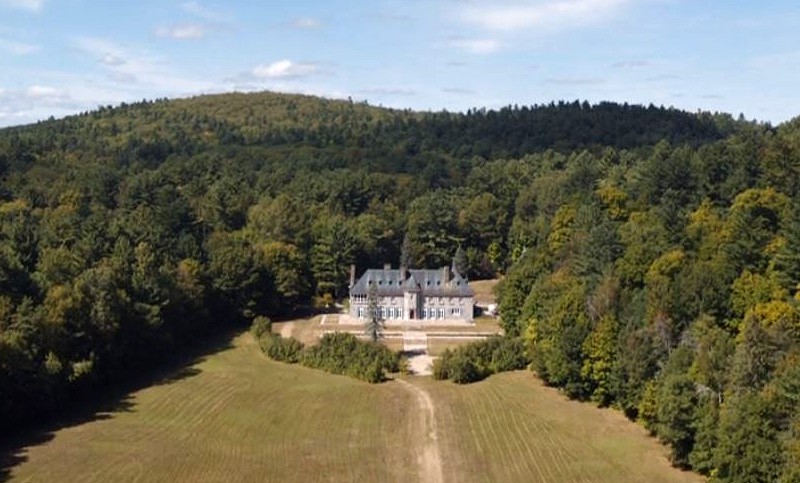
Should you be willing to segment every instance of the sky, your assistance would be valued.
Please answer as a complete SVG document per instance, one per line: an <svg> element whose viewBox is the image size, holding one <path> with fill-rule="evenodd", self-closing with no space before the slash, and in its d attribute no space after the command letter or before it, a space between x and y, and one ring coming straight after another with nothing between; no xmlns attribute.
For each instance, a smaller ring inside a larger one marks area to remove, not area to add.
<svg viewBox="0 0 800 483"><path fill-rule="evenodd" d="M224 92L268 90L347 98L400 109L464 111L471 108L540 104L561 100L611 101L670 106L687 110L720 111L777 124L800 114L800 2L771 0L301 0L286 1L219 0L0 0L0 126L17 125L137 100Z"/></svg>

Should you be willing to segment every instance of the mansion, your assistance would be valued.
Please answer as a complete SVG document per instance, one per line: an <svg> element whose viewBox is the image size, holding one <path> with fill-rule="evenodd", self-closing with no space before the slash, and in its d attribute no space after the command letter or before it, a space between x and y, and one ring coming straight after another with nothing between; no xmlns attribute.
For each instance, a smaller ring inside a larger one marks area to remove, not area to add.
<svg viewBox="0 0 800 483"><path fill-rule="evenodd" d="M465 277L448 267L436 270L422 269L407 269L403 267L393 270L389 264L382 269L369 269L356 280L355 267L351 267L350 294L350 316L359 320L366 321L368 317L368 294L370 286L374 286L382 319L389 323L395 322L420 321L434 324L438 321L472 323L474 307L474 294Z"/></svg>

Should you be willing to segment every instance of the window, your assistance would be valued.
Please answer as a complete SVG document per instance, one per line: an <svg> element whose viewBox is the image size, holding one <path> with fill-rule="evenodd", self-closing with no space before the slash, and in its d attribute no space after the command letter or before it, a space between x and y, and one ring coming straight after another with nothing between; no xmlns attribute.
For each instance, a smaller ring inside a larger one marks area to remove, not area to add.
<svg viewBox="0 0 800 483"><path fill-rule="evenodd" d="M359 306L357 315L359 319L363 319L364 313L363 315L364 311L363 307L360 307Z"/></svg>

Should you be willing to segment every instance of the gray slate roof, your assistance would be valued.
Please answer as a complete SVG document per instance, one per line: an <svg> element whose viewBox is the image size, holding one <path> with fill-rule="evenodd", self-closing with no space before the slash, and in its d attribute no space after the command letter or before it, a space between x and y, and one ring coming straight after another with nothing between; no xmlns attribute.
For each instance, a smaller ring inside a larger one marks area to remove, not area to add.
<svg viewBox="0 0 800 483"><path fill-rule="evenodd" d="M370 269L363 273L350 290L351 295L368 295L368 281L374 281L377 285L377 296L402 296L405 291L417 291L424 296L450 296L473 297L474 293L468 284L467 280L459 274L451 272L449 284L445 282L443 270L411 269L407 270L407 276L405 280L401 279L400 269Z"/></svg>

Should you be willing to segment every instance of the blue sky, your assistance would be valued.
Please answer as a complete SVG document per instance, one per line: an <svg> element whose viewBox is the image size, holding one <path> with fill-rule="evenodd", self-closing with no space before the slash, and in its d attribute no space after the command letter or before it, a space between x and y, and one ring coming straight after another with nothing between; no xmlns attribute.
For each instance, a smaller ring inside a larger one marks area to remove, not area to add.
<svg viewBox="0 0 800 483"><path fill-rule="evenodd" d="M451 110L580 99L621 101L746 114L748 118L779 123L800 114L800 3L795 1L685 0L333 0L322 1L188 0L0 0L0 126L19 124L127 101L230 91L272 90L365 100L372 104L414 109Z"/></svg>

